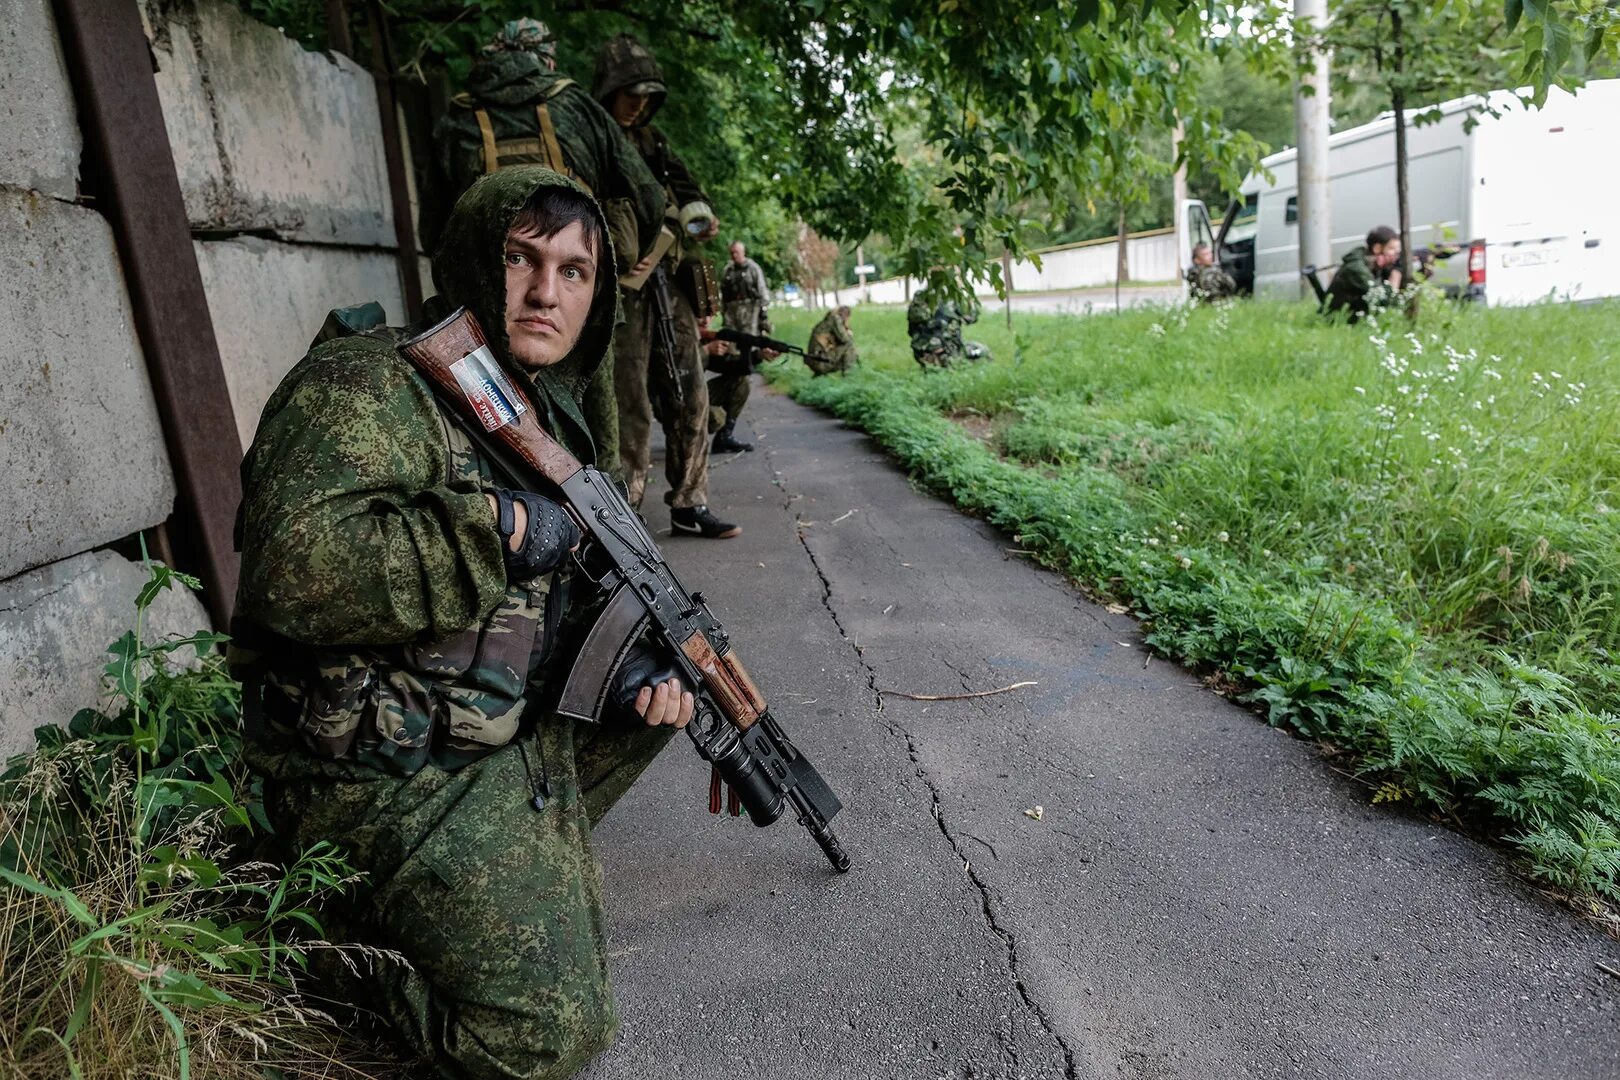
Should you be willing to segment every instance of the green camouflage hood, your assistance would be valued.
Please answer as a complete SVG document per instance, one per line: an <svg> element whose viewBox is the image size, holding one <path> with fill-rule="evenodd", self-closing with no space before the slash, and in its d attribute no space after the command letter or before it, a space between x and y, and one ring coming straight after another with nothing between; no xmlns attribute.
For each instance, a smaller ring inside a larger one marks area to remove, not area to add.
<svg viewBox="0 0 1620 1080"><path fill-rule="evenodd" d="M666 85L660 67L650 51L631 35L621 34L605 43L598 57L592 94L611 113L610 103L615 91L644 83L656 84L650 95L652 99L647 109L637 122L638 127L648 124L661 107L666 97Z"/></svg>
<svg viewBox="0 0 1620 1080"><path fill-rule="evenodd" d="M466 305L478 320L500 362L535 392L537 406L546 412L549 430L578 454L582 448L570 428L589 433L577 405L588 382L608 354L617 314L618 291L612 268L614 264L605 218L592 199L605 243L600 254L595 296L582 333L572 352L556 364L530 371L513 362L505 329L505 240L513 220L531 196L545 187L569 188L591 198L576 182L541 166L519 166L483 176L459 199L446 224L432 261L435 287L450 306Z"/></svg>
<svg viewBox="0 0 1620 1080"><path fill-rule="evenodd" d="M474 62L466 88L478 103L498 106L520 106L544 97L546 89L564 77L547 67L535 53L510 51L486 54Z"/></svg>

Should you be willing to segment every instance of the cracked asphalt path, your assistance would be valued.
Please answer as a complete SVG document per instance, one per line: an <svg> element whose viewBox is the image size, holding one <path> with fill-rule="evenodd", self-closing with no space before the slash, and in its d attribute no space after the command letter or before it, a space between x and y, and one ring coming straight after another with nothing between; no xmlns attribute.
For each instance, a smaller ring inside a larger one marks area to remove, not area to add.
<svg viewBox="0 0 1620 1080"><path fill-rule="evenodd" d="M1620 946L1509 875L1498 853L1430 823L1368 805L1364 794L1295 740L1207 692L1181 667L1148 657L1132 620L1092 605L1061 579L1009 553L1010 538L915 490L865 436L774 394L756 393L744 416L760 450L715 462L710 497L745 533L733 542L663 541L688 587L706 590L774 710L846 804L835 825L855 865L839 877L791 819L764 830L706 814L707 770L681 737L596 830L606 878L620 1037L584 1074L594 1080L664 1076L693 1080L766 1078L1465 1077L1620 1077L1620 982L1594 965L1620 966ZM1039 685L977 699L921 703L878 691L943 694L992 689L1028 679ZM657 490L648 494L655 533L668 528Z"/></svg>

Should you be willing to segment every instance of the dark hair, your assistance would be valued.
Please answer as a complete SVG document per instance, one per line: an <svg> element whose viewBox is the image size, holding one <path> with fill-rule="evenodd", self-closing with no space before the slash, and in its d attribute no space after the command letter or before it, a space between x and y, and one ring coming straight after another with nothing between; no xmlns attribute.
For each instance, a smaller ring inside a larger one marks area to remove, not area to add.
<svg viewBox="0 0 1620 1080"><path fill-rule="evenodd" d="M551 238L575 222L582 225L588 250L592 256L600 259L606 246L603 227L590 197L574 189L561 187L542 187L533 193L514 217L509 227L509 233L531 234L544 238Z"/></svg>
<svg viewBox="0 0 1620 1080"><path fill-rule="evenodd" d="M1392 227L1380 225L1371 229L1367 235L1366 242L1368 250L1379 245L1385 245L1398 236L1396 232Z"/></svg>

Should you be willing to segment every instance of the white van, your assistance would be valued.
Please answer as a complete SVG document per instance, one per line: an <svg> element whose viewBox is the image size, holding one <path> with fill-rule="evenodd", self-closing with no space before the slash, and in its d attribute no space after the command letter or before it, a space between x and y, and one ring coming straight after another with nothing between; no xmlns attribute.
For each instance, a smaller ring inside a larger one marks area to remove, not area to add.
<svg viewBox="0 0 1620 1080"><path fill-rule="evenodd" d="M1548 298L1584 300L1620 295L1620 203L1609 189L1620 174L1620 78L1590 82L1576 94L1553 89L1544 108L1525 107L1512 92L1494 91L1488 99L1501 116L1478 113L1479 96L1443 103L1437 122L1415 125L1411 118L1431 110L1407 110L1412 247L1460 244L1465 253L1438 264L1435 280L1449 291L1497 305L1524 304ZM1226 213L1217 245L1222 262L1243 287L1262 297L1297 298L1300 294L1295 148L1266 157ZM1331 233L1334 264L1376 225L1397 226L1393 114L1330 136ZM1191 200L1183 212L1191 241L1209 233L1208 217L1203 205Z"/></svg>

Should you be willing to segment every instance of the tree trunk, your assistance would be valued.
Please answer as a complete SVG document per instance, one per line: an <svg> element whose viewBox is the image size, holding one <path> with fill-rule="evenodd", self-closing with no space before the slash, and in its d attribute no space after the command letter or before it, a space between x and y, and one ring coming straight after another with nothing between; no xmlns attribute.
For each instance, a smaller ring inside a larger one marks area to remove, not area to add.
<svg viewBox="0 0 1620 1080"><path fill-rule="evenodd" d="M1391 7L1391 27L1394 52L1394 88L1392 92L1392 104L1394 115L1398 225L1401 247L1400 261L1398 265L1402 287L1409 284L1411 249L1407 135L1405 113L1406 94L1404 84L1405 58L1403 21L1398 7Z"/></svg>
<svg viewBox="0 0 1620 1080"><path fill-rule="evenodd" d="M1013 288L1010 253L1004 244L1001 258L1003 285L1005 291L1006 317L1007 326L1010 331L1013 323L1011 302Z"/></svg>
<svg viewBox="0 0 1620 1080"><path fill-rule="evenodd" d="M1300 269L1312 265L1324 270L1332 265L1331 193L1329 180L1330 60L1326 49L1310 49L1302 61L1295 88L1298 195L1298 253ZM1328 21L1327 0L1294 0L1294 19L1310 25L1311 41L1298 40L1304 48L1317 41ZM1304 296L1312 296L1308 283L1302 278L1299 286Z"/></svg>
<svg viewBox="0 0 1620 1080"><path fill-rule="evenodd" d="M1130 280L1128 256L1127 207L1121 202L1119 209L1117 223L1117 250L1116 283L1121 283Z"/></svg>

